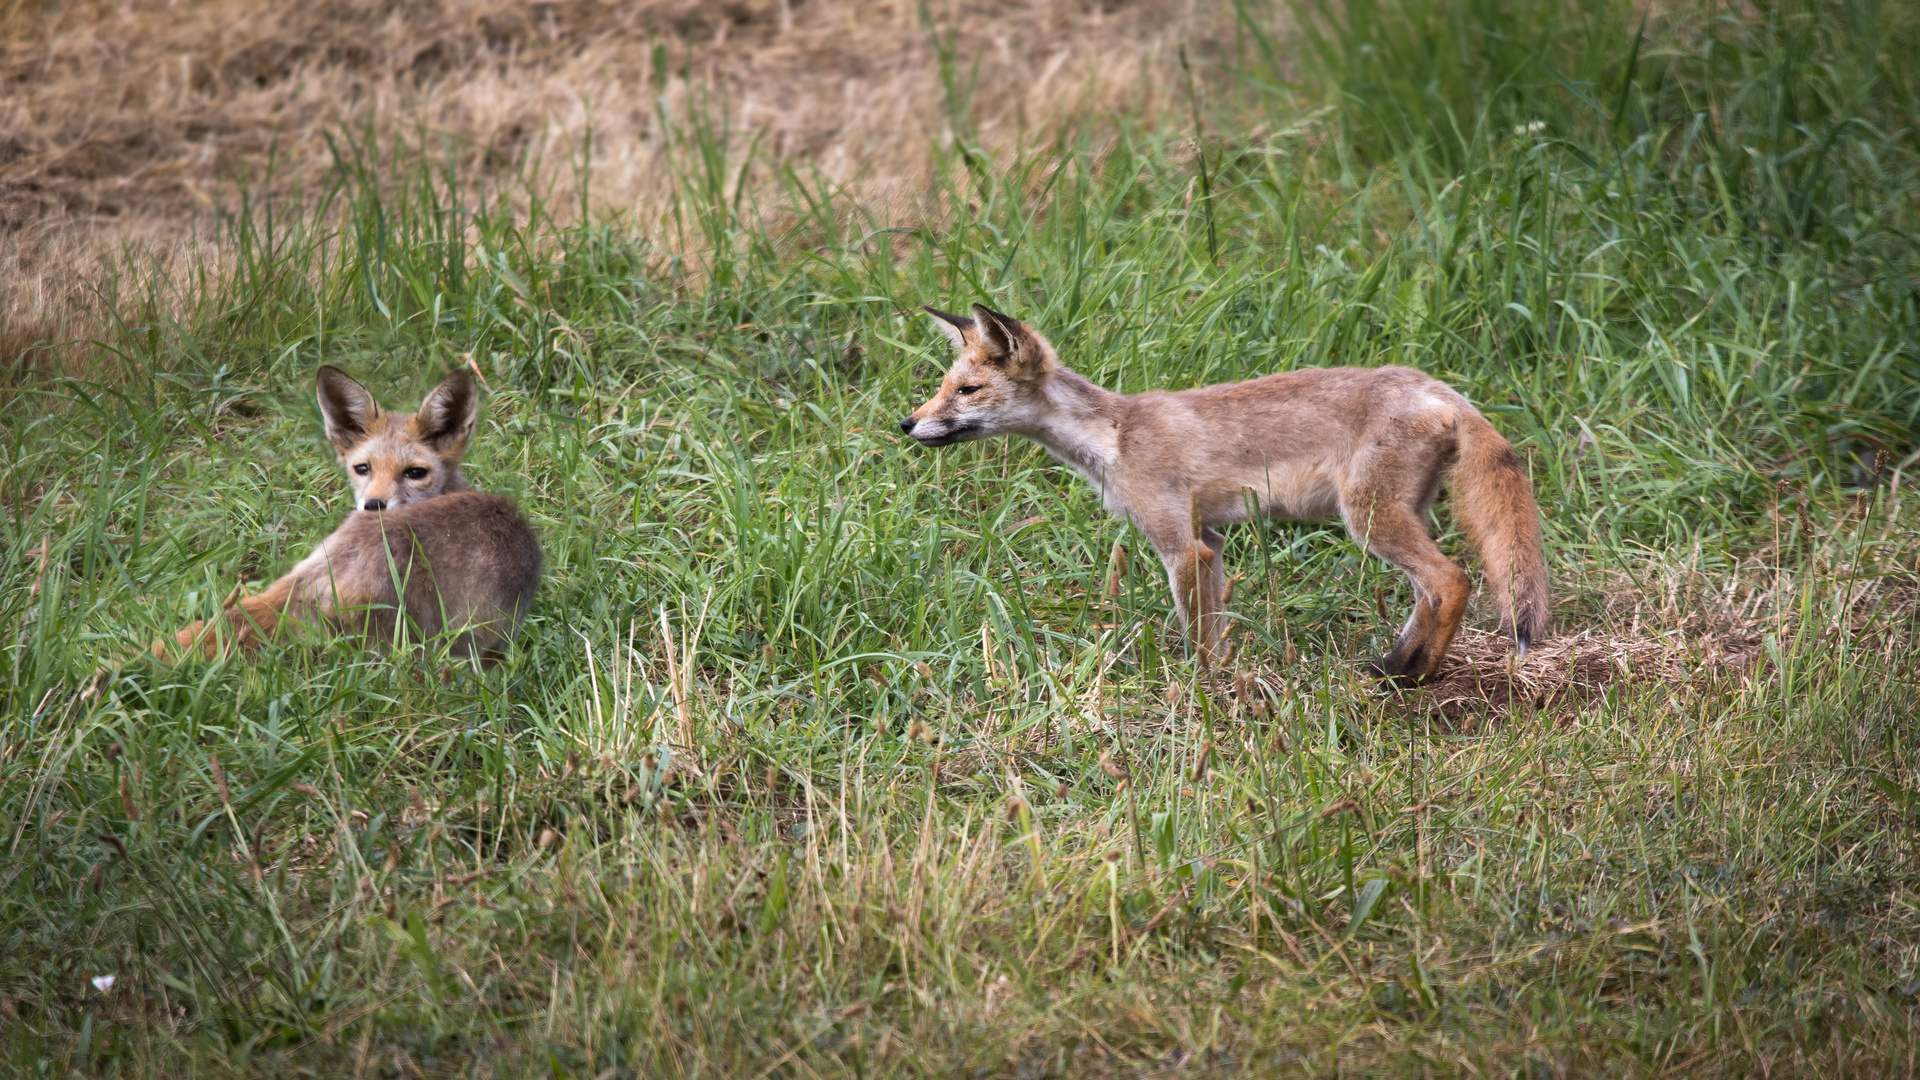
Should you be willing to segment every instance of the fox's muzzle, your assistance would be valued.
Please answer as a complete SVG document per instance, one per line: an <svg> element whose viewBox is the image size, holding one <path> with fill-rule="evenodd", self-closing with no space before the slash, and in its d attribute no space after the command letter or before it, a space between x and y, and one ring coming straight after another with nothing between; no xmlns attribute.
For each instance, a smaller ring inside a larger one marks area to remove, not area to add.
<svg viewBox="0 0 1920 1080"><path fill-rule="evenodd" d="M902 418L899 422L900 428L904 434L911 435L916 424L916 420L911 414Z"/></svg>
<svg viewBox="0 0 1920 1080"><path fill-rule="evenodd" d="M949 421L936 421L926 424L918 424L911 416L902 421L902 430L922 445L928 447L942 447L983 437L978 424L973 422L954 423Z"/></svg>

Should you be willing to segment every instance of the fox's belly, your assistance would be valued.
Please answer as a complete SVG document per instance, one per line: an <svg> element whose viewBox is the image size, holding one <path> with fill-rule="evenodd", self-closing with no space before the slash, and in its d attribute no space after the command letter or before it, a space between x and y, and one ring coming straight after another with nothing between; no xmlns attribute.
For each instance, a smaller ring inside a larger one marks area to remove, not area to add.
<svg viewBox="0 0 1920 1080"><path fill-rule="evenodd" d="M1194 501L1206 525L1212 526L1248 522L1254 515L1264 519L1317 520L1338 517L1338 488L1330 471L1309 466L1290 465L1283 467L1238 471L1233 475L1202 485L1194 490Z"/></svg>

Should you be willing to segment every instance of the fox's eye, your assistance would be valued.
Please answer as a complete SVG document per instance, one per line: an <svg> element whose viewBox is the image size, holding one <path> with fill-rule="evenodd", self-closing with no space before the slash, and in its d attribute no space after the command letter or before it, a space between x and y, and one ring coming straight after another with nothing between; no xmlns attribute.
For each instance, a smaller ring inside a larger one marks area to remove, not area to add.
<svg viewBox="0 0 1920 1080"><path fill-rule="evenodd" d="M428 476L429 470L424 467L414 466L404 470L403 475L406 479L416 481L424 479Z"/></svg>
<svg viewBox="0 0 1920 1080"><path fill-rule="evenodd" d="M359 463L352 466L354 474L363 476L368 475L370 471L370 466L366 463Z"/></svg>
<svg viewBox="0 0 1920 1080"><path fill-rule="evenodd" d="M957 392L962 395L970 395L977 392L981 387L977 385L964 385L957 388Z"/></svg>

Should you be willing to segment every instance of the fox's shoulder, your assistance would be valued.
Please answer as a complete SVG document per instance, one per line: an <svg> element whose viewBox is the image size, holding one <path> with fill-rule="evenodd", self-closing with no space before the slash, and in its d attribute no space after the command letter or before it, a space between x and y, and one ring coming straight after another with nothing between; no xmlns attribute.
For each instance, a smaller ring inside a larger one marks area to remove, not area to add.
<svg viewBox="0 0 1920 1080"><path fill-rule="evenodd" d="M473 490L446 493L436 497L410 504L405 508L431 508L441 513L473 513L506 510L517 512L517 504L509 497L493 493Z"/></svg>

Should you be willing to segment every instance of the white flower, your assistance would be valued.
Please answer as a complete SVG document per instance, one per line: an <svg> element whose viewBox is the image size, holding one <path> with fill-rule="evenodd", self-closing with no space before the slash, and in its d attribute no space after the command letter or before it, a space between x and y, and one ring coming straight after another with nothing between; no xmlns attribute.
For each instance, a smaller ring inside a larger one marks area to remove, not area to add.
<svg viewBox="0 0 1920 1080"><path fill-rule="evenodd" d="M112 974L94 976L91 980L93 986L102 993L110 992L116 981L116 976Z"/></svg>
<svg viewBox="0 0 1920 1080"><path fill-rule="evenodd" d="M1515 126L1512 131L1516 135L1531 135L1539 133L1545 129L1547 123L1543 120L1534 120L1527 123Z"/></svg>

